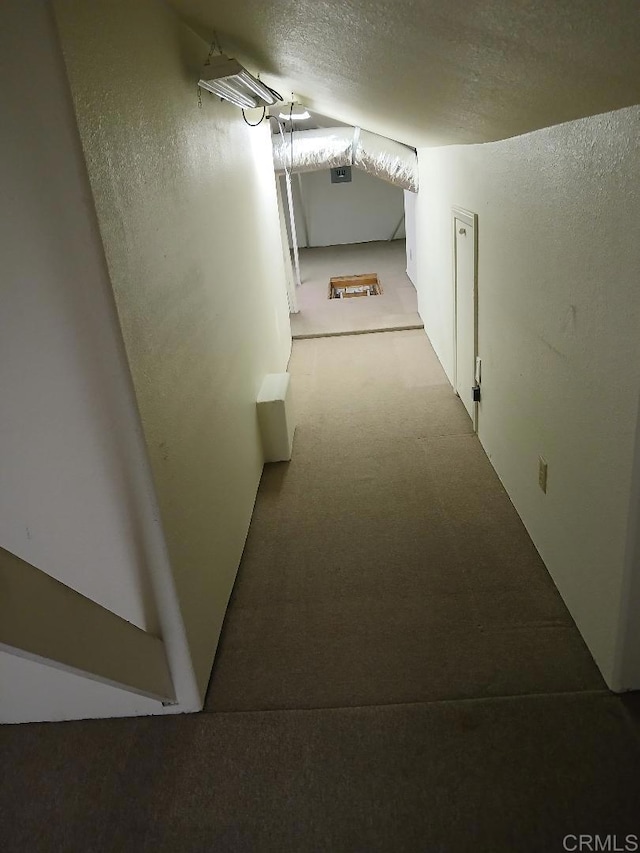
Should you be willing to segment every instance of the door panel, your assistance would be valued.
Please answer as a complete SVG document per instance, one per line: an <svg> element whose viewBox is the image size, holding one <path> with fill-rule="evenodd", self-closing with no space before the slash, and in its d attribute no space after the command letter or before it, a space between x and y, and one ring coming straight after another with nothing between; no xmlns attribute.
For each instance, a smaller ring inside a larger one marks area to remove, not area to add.
<svg viewBox="0 0 640 853"><path fill-rule="evenodd" d="M475 422L476 405L473 400L473 387L475 383L475 359L476 355L475 324L476 309L475 302L475 242L474 227L456 216L454 220L455 234L455 249L456 315L455 319L456 351L455 389L471 418Z"/></svg>

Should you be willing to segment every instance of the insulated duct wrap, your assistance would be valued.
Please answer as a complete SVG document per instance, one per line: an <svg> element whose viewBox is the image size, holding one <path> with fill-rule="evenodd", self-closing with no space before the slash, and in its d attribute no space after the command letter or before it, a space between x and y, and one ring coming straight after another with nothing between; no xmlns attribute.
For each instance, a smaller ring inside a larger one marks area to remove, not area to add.
<svg viewBox="0 0 640 853"><path fill-rule="evenodd" d="M307 172L352 165L380 179L414 192L418 192L418 174L417 155L413 149L400 143L358 128L326 128L317 130L297 131L293 134L293 143L289 134L273 137L275 171L282 174L287 168L294 172Z"/></svg>
<svg viewBox="0 0 640 853"><path fill-rule="evenodd" d="M290 134L278 135L273 138L275 172L283 173L287 167L293 172L306 172L352 165L354 129L347 128L331 128L294 132L292 141Z"/></svg>
<svg viewBox="0 0 640 853"><path fill-rule="evenodd" d="M414 150L400 143L370 132L360 130L354 149L353 165L374 176L410 191L417 192L418 184L417 156Z"/></svg>

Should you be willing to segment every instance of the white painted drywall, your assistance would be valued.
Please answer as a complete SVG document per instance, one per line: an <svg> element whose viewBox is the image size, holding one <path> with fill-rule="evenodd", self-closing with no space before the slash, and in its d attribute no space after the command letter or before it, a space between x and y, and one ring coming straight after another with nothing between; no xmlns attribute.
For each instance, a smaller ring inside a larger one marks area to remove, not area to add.
<svg viewBox="0 0 640 853"><path fill-rule="evenodd" d="M141 628L164 635L181 704L172 710L191 710L197 707L177 606L168 575L161 529L158 523L152 482L93 206L62 57L50 8L41 0L6 0L0 9L1 107L3 126L0 142L3 227L0 233L1 278L0 355L0 545ZM0 722L163 712L162 704L2 653L0 657Z"/></svg>
<svg viewBox="0 0 640 853"><path fill-rule="evenodd" d="M204 92L200 109L196 82L209 48L159 0L96 0L57 0L55 5L105 250L157 489L164 528L200 690L205 691L227 603L245 541L263 463L255 403L264 375L285 371L291 343L269 126L247 127L239 109Z"/></svg>
<svg viewBox="0 0 640 853"><path fill-rule="evenodd" d="M413 284L417 285L417 248L416 215L417 194L405 189L404 194L405 228L406 238L406 248L407 264L406 269L407 275Z"/></svg>
<svg viewBox="0 0 640 853"><path fill-rule="evenodd" d="M640 394L638 400L635 448L631 469L632 486L629 506L623 580L621 594L621 621L616 652L616 670L614 674L613 682L619 689L636 689L640 681L639 675L640 671Z"/></svg>
<svg viewBox="0 0 640 853"><path fill-rule="evenodd" d="M352 168L352 182L342 184L332 184L329 170L301 173L302 195L296 174L292 176L296 228L299 246L324 246L387 240L391 238L402 217L404 208L403 190L356 168ZM402 238L406 235L403 222L395 237ZM306 215L303 220L302 206Z"/></svg>
<svg viewBox="0 0 640 853"><path fill-rule="evenodd" d="M459 205L479 214L479 350L482 361L482 399L479 416L479 436L610 687L617 689L640 687L640 671L626 668L623 682L619 679L621 615L630 566L627 536L640 386L640 241L636 238L640 203L639 107L634 107L492 144L419 150L421 192L417 198L419 307L425 328L450 378L453 370L452 205ZM548 494L544 495L537 485L537 461L540 454L549 462ZM640 642L638 601L634 602L635 642Z"/></svg>
<svg viewBox="0 0 640 853"><path fill-rule="evenodd" d="M169 712L177 712L177 708L164 709L160 703L130 694L101 683L30 660L14 656L0 651L0 683L2 687L0 723L18 723L36 721L50 721L157 714Z"/></svg>

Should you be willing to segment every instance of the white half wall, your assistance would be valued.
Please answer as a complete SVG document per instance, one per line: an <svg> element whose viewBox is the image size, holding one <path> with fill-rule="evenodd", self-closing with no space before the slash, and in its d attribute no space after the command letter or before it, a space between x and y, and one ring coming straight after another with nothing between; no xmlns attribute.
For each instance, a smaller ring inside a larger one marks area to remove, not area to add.
<svg viewBox="0 0 640 853"><path fill-rule="evenodd" d="M482 359L482 399L479 416L479 437L610 687L617 690L640 687L640 602L628 599L640 566L631 559L637 542L637 520L629 513L632 491L637 495L638 464L632 477L640 391L640 241L636 238L640 209L640 108L634 107L491 144L419 150L421 192L417 200L418 278L419 309L427 332L450 379L453 369L452 206L458 205L479 214L479 352ZM538 489L537 465L540 454L548 461L548 494Z"/></svg>
<svg viewBox="0 0 640 853"><path fill-rule="evenodd" d="M299 246L322 246L390 240L403 215L404 205L404 190L354 167L351 172L352 182L332 185L330 169L300 174L302 189L301 194L298 174L292 176L292 184L298 241ZM402 239L405 235L404 222L395 236ZM286 203L286 192L282 193Z"/></svg>
<svg viewBox="0 0 640 853"><path fill-rule="evenodd" d="M5 0L0 8L1 106L0 162L3 211L0 248L2 262L0 332L0 546L143 629L164 638L180 703L171 711L192 710L199 707L160 525L152 480L94 210L61 51L49 5L41 0ZM2 652L0 656L0 722L10 722L166 712L161 703ZM23 616L29 620L28 601Z"/></svg>
<svg viewBox="0 0 640 853"><path fill-rule="evenodd" d="M203 92L201 109L196 84L209 47L179 20L162 0L56 0L55 8L106 255L160 505L162 520L201 696L205 693L227 603L245 542L263 462L255 403L264 375L286 370L291 342L269 125L247 127L238 108Z"/></svg>

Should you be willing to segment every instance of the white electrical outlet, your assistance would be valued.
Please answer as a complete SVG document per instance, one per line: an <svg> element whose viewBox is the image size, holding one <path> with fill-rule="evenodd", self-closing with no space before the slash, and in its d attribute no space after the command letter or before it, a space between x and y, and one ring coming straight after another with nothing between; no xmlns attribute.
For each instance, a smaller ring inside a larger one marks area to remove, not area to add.
<svg viewBox="0 0 640 853"><path fill-rule="evenodd" d="M538 462L539 460L538 479L539 485L542 491L546 494L547 490L548 469L548 465L546 461L540 456Z"/></svg>

